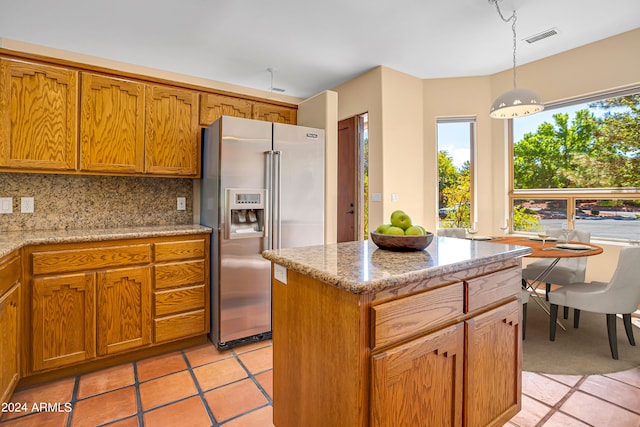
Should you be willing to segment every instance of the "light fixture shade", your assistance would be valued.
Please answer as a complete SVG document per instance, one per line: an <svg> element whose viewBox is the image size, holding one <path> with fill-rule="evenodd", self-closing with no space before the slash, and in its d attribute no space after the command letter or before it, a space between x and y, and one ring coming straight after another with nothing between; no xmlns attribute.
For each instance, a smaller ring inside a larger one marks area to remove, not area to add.
<svg viewBox="0 0 640 427"><path fill-rule="evenodd" d="M543 110L544 106L539 96L534 92L530 90L521 88L516 88L504 93L497 98L492 105L490 112L490 117L498 119L504 119L515 118L534 114Z"/></svg>

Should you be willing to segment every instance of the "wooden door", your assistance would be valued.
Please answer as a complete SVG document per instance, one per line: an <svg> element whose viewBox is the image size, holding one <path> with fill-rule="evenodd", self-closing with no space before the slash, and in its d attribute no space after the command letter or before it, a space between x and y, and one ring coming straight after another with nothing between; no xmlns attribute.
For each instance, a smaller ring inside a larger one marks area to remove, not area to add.
<svg viewBox="0 0 640 427"><path fill-rule="evenodd" d="M148 345L151 341L152 322L151 317L151 283L149 266L122 269L97 272L98 294L97 323L97 333L98 355L105 355Z"/></svg>
<svg viewBox="0 0 640 427"><path fill-rule="evenodd" d="M257 120L296 125L297 123L297 109L294 107L288 107L259 102L253 102L252 111L252 118Z"/></svg>
<svg viewBox="0 0 640 427"><path fill-rule="evenodd" d="M145 173L159 175L199 177L200 173L200 129L198 123L198 93L188 90L159 86L148 85L146 89L146 112Z"/></svg>
<svg viewBox="0 0 640 427"><path fill-rule="evenodd" d="M31 333L32 357L32 366L34 371L64 366L83 361L95 357L95 275L91 272L38 278L32 280L32 329Z"/></svg>
<svg viewBox="0 0 640 427"><path fill-rule="evenodd" d="M215 94L200 94L200 126L208 126L223 115L251 119L252 117L252 103L245 99Z"/></svg>
<svg viewBox="0 0 640 427"><path fill-rule="evenodd" d="M462 415L464 332L463 324L458 324L398 346L372 357L371 426L378 427L452 426L461 426Z"/></svg>
<svg viewBox="0 0 640 427"><path fill-rule="evenodd" d="M338 122L338 189L337 212L337 242L341 242L358 240L358 234L357 230L358 218L357 198L358 179L357 175L358 167L358 146L357 117L352 117Z"/></svg>
<svg viewBox="0 0 640 427"><path fill-rule="evenodd" d="M0 404L9 401L10 397L18 382L20 369L19 360L20 349L19 332L20 290L20 284L18 283L0 298Z"/></svg>
<svg viewBox="0 0 640 427"><path fill-rule="evenodd" d="M465 426L471 427L493 425L503 425L519 411L521 406L521 379L522 345L520 325L521 303L517 300L466 321L467 337L467 350L465 354L466 363L465 370Z"/></svg>
<svg viewBox="0 0 640 427"><path fill-rule="evenodd" d="M144 84L88 73L82 73L81 124L81 164L80 169L89 171L127 173L142 173L144 164Z"/></svg>
<svg viewBox="0 0 640 427"><path fill-rule="evenodd" d="M0 168L45 170L75 170L77 159L77 72L55 67L5 59L0 59Z"/></svg>

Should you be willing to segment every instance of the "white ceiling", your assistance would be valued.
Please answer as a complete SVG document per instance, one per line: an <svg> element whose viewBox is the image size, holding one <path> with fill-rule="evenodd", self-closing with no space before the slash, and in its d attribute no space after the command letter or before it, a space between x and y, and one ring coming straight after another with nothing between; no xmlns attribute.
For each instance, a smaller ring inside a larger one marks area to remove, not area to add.
<svg viewBox="0 0 640 427"><path fill-rule="evenodd" d="M382 65L422 78L436 78L487 75L509 69L512 64L512 40L511 25L502 21L488 0L224 0L0 0L0 37L244 86L269 91L270 79L267 67L275 68L273 86L285 89L285 94L304 98L338 85L378 65ZM502 0L501 5L507 16L514 7L518 10L517 32L519 40L555 27L560 34L531 45L518 41L518 65L533 61L640 27L640 0Z"/></svg>

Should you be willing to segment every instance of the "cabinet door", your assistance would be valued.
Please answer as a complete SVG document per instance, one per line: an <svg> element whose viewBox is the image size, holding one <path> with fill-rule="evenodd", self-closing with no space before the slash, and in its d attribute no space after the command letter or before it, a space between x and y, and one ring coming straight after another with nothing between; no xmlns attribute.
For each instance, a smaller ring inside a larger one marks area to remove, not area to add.
<svg viewBox="0 0 640 427"><path fill-rule="evenodd" d="M0 404L8 401L19 379L19 327L20 293L20 284L18 283L0 298Z"/></svg>
<svg viewBox="0 0 640 427"><path fill-rule="evenodd" d="M252 103L245 99L215 94L200 94L200 126L208 126L223 115L244 118L252 118Z"/></svg>
<svg viewBox="0 0 640 427"><path fill-rule="evenodd" d="M467 338L465 389L465 426L471 427L478 426L497 425L502 426L520 410L521 400L521 370L522 354L520 324L521 305L517 300L473 318L466 322Z"/></svg>
<svg viewBox="0 0 640 427"><path fill-rule="evenodd" d="M55 67L4 59L0 59L0 168L44 170L76 170L77 137L77 72Z"/></svg>
<svg viewBox="0 0 640 427"><path fill-rule="evenodd" d="M97 327L98 341L98 355L110 354L147 345L151 343L151 291L150 270L147 266L97 272L98 291Z"/></svg>
<svg viewBox="0 0 640 427"><path fill-rule="evenodd" d="M372 365L371 425L379 427L450 426L461 426L462 412L463 358L464 346L464 328L461 323L414 340L373 356Z"/></svg>
<svg viewBox="0 0 640 427"><path fill-rule="evenodd" d="M297 109L292 107L287 107L258 102L253 102L253 119L294 125L297 124Z"/></svg>
<svg viewBox="0 0 640 427"><path fill-rule="evenodd" d="M63 366L83 361L95 357L95 275L91 273L81 273L58 276L37 278L32 280L32 365L34 371Z"/></svg>
<svg viewBox="0 0 640 427"><path fill-rule="evenodd" d="M150 174L196 177L200 175L200 129L198 123L198 94L194 91L158 86L146 86L146 132L145 155L145 171Z"/></svg>
<svg viewBox="0 0 640 427"><path fill-rule="evenodd" d="M144 160L144 84L87 73L82 73L81 124L81 163L80 170L107 172L142 173Z"/></svg>

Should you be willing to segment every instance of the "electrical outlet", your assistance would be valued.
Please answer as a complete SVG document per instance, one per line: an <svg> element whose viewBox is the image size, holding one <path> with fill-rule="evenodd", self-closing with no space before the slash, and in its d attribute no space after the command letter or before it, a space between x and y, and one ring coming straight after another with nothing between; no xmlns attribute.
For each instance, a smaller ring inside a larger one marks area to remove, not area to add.
<svg viewBox="0 0 640 427"><path fill-rule="evenodd" d="M0 200L0 214L9 214L13 213L13 202L12 197L1 197Z"/></svg>
<svg viewBox="0 0 640 427"><path fill-rule="evenodd" d="M177 210L181 210L182 211L186 210L186 198L184 197L177 197Z"/></svg>
<svg viewBox="0 0 640 427"><path fill-rule="evenodd" d="M21 200L21 212L24 213L33 213L34 211L34 198L32 197L22 197Z"/></svg>

